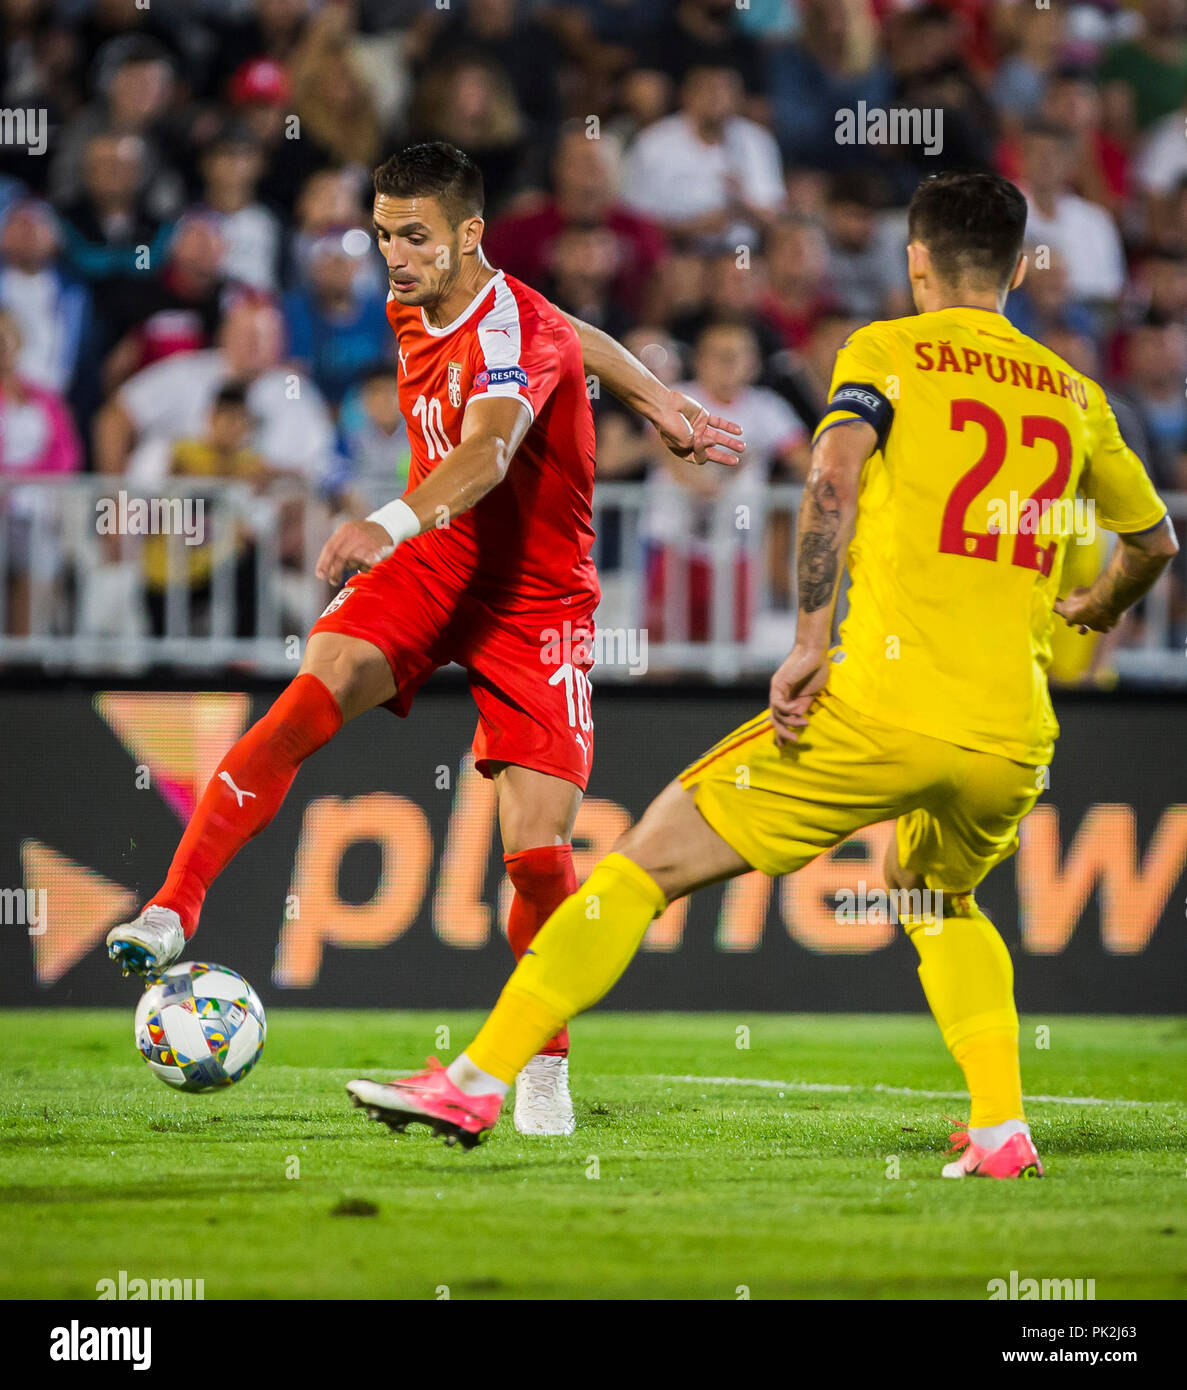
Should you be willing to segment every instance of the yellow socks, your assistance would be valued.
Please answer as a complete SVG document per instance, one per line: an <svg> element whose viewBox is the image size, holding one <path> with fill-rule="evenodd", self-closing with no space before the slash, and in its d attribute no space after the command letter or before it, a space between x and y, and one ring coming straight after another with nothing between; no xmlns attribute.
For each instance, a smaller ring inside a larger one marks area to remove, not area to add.
<svg viewBox="0 0 1187 1390"><path fill-rule="evenodd" d="M994 926L970 898L967 912L943 918L941 923L906 920L904 926L921 959L918 971L927 999L948 1048L962 1069L971 1096L970 1128L990 1128L1008 1120L1024 1120L1018 1048L1018 1020L1013 998L1013 969L1008 950Z"/></svg>
<svg viewBox="0 0 1187 1390"><path fill-rule="evenodd" d="M592 1006L613 987L636 952L651 921L668 905L656 882L642 869L622 854L612 853L599 863L587 881L556 910L540 930L510 978L490 1016L465 1054L473 1065L508 1084L554 1033L575 1015Z"/></svg>

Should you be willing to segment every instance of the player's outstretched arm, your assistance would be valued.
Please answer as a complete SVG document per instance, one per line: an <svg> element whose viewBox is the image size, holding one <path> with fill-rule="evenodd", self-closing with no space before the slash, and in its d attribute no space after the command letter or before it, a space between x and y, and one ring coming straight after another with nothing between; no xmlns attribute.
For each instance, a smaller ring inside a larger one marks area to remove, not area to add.
<svg viewBox="0 0 1187 1390"><path fill-rule="evenodd" d="M827 658L840 576L855 527L862 466L879 445L875 428L860 420L845 420L825 429L813 446L811 468L799 510L797 530L797 556L798 614L795 647L771 680L770 701L777 742L796 742L813 699L827 681Z"/></svg>
<svg viewBox="0 0 1187 1390"><path fill-rule="evenodd" d="M460 442L415 489L362 520L341 524L323 548L316 567L317 577L337 585L345 573L359 570L366 571L391 555L397 545L429 529L448 527L452 519L470 509L504 479L513 456L532 422L527 404L518 397L484 397L470 402L463 417Z"/></svg>
<svg viewBox="0 0 1187 1390"><path fill-rule="evenodd" d="M699 464L710 462L737 464L746 447L741 426L721 416L715 415L690 396L667 387L644 364L608 334L572 316L564 315L580 338L586 374L594 377L613 395L652 423L671 452Z"/></svg>
<svg viewBox="0 0 1187 1390"><path fill-rule="evenodd" d="M1091 586L1077 588L1054 604L1054 611L1083 635L1089 631L1108 632L1116 625L1125 611L1146 594L1180 549L1169 517L1165 517L1156 526L1140 533L1120 535L1107 565Z"/></svg>

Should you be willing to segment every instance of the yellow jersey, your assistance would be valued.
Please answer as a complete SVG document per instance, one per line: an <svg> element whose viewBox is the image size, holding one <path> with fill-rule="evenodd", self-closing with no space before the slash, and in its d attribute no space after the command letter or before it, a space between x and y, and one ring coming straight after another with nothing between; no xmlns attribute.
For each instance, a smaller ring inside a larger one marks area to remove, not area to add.
<svg viewBox="0 0 1187 1390"><path fill-rule="evenodd" d="M1047 687L1056 596L1066 547L1101 527L1117 533L1138 532L1158 525L1166 511L1137 456L1124 443L1102 388L994 312L970 305L871 324L854 333L838 352L828 407L815 436L846 420L865 419L879 431L879 445L862 472L855 535L848 552L849 602L827 687L842 700L872 717L956 744L1036 765L1049 763L1058 729Z"/></svg>

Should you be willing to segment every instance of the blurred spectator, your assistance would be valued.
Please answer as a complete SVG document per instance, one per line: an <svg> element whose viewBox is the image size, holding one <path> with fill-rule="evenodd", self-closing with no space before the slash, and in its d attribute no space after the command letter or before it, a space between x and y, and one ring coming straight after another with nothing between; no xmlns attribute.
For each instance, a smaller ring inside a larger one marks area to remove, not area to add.
<svg viewBox="0 0 1187 1390"><path fill-rule="evenodd" d="M656 71L667 78L672 92L682 89L693 70L702 68L728 67L738 75L750 113L756 120L767 117L766 83L762 53L756 40L740 28L735 0L677 0L674 14L666 18L641 40L636 55L636 66L644 72Z"/></svg>
<svg viewBox="0 0 1187 1390"><path fill-rule="evenodd" d="M785 351L769 365L769 384L787 399L809 431L813 432L825 413L831 387L837 353L851 334L863 325L863 321L852 317L834 308L830 308L817 318L802 348L795 351Z"/></svg>
<svg viewBox="0 0 1187 1390"><path fill-rule="evenodd" d="M997 68L990 87L992 99L1006 129L1015 134L1026 121L1038 115L1052 75L1066 40L1066 20L1063 11L1019 4L1010 11L1013 18L1013 49Z"/></svg>
<svg viewBox="0 0 1187 1390"><path fill-rule="evenodd" d="M1132 294L1146 310L1160 317L1187 323L1187 251L1174 245L1165 244L1150 247L1137 258L1133 276Z"/></svg>
<svg viewBox="0 0 1187 1390"><path fill-rule="evenodd" d="M226 278L259 291L274 292L278 286L281 234L279 219L258 199L258 187L264 171L264 157L261 142L247 126L226 126L206 148L201 164L205 190L200 208L214 219L225 248L220 269Z"/></svg>
<svg viewBox="0 0 1187 1390"><path fill-rule="evenodd" d="M83 155L83 194L63 209L66 257L69 267L91 287L99 327L98 346L102 352L109 346L125 304L139 293L144 280L157 272L169 230L148 212L141 195L145 174L143 141L136 135L103 132L91 136Z"/></svg>
<svg viewBox="0 0 1187 1390"><path fill-rule="evenodd" d="M83 166L91 140L98 134L137 137L140 148L142 195L146 210L157 219L166 219L178 213L184 197L184 186L176 164L186 134L171 108L176 93L174 69L167 51L152 39L120 40L119 50L101 75L99 99L73 117L61 137L51 172L50 194L57 203L70 204L83 196L86 180Z"/></svg>
<svg viewBox="0 0 1187 1390"><path fill-rule="evenodd" d="M73 56L70 37L51 12L48 0L7 0L0 8L0 105L8 112L19 110L38 112L38 121L20 126L6 121L3 139L0 143L0 186L12 179L18 184L13 194L47 193L51 160L45 157L63 138L63 118L71 114L76 101L70 79ZM6 199L0 189L0 213Z"/></svg>
<svg viewBox="0 0 1187 1390"><path fill-rule="evenodd" d="M272 204L286 212L291 211L301 189L316 172L328 168L334 157L316 138L311 131L303 129L290 104L291 86L286 70L270 59L258 58L248 62L235 72L229 86L229 98L235 115L252 133L259 142L265 171L258 186L258 195L263 202Z"/></svg>
<svg viewBox="0 0 1187 1390"><path fill-rule="evenodd" d="M353 227L363 228L363 219L351 180L343 172L327 169L312 175L300 191L295 208L295 225L290 233L285 278L290 285L308 284L313 250L325 236ZM386 297L388 282L381 258L374 256L370 263L374 281Z"/></svg>
<svg viewBox="0 0 1187 1390"><path fill-rule="evenodd" d="M660 325L669 325L684 316L698 312L705 300L705 282L710 261L696 250L677 245L659 262L645 298L642 320Z"/></svg>
<svg viewBox="0 0 1187 1390"><path fill-rule="evenodd" d="M1097 79L1106 99L1110 127L1123 137L1145 130L1179 106L1187 93L1187 0L1142 0L1143 31L1137 38L1120 42L1106 52L1098 70Z"/></svg>
<svg viewBox="0 0 1187 1390"><path fill-rule="evenodd" d="M206 426L210 406L221 387L234 382L245 386L247 406L257 425L252 445L272 469L294 474L319 487L333 466L333 427L327 408L313 383L282 363L283 325L278 311L270 305L243 298L230 309L224 320L217 349L174 355L139 372L105 405L95 422L95 458L99 471L119 476L128 471L137 444L151 447L138 449L132 475L138 483L155 483L166 471L170 446L179 439L198 436Z"/></svg>
<svg viewBox="0 0 1187 1390"><path fill-rule="evenodd" d="M339 230L325 234L311 249L308 270L308 288L293 289L283 299L290 355L310 372L321 393L336 407L348 388L366 372L394 356L395 342L385 311L385 295L370 283L359 260L370 253L371 241L360 234Z"/></svg>
<svg viewBox="0 0 1187 1390"><path fill-rule="evenodd" d="M69 395L78 369L91 318L90 296L84 286L59 268L60 235L57 220L48 204L29 200L17 203L9 212L0 231L0 304L18 324L22 343L17 369L25 380L53 392Z"/></svg>
<svg viewBox="0 0 1187 1390"><path fill-rule="evenodd" d="M136 295L127 297L111 318L111 326L118 339L103 366L104 389L111 392L135 372L175 353L187 353L209 348L216 338L223 308L224 283L220 268L225 256L225 246L214 219L201 214L188 214L175 226L161 275L147 279Z"/></svg>
<svg viewBox="0 0 1187 1390"><path fill-rule="evenodd" d="M745 325L754 335L762 363L783 349L783 338L761 311L767 289L766 263L762 256L723 250L707 262L703 278L704 296L696 306L673 318L670 325L672 332L681 343L691 346L710 324L735 322Z"/></svg>
<svg viewBox="0 0 1187 1390"><path fill-rule="evenodd" d="M84 80L76 84L92 95L102 82L110 64L119 61L125 51L144 47L147 40L168 54L177 71L186 66L188 50L187 39L193 39L176 8L151 4L130 4L125 0L85 0L68 6L60 0L50 0L53 6L61 15L70 14L69 34L74 40L74 57L80 68L75 76Z"/></svg>
<svg viewBox="0 0 1187 1390"><path fill-rule="evenodd" d="M707 249L754 243L779 212L784 200L781 163L775 139L761 126L737 113L743 86L737 73L725 66L703 66L692 69L683 81L680 112L657 122L640 134L627 156L623 185L623 200L640 213L664 225L673 236Z"/></svg>
<svg viewBox="0 0 1187 1390"><path fill-rule="evenodd" d="M430 79L435 71L460 57L479 58L486 69L503 73L516 109L547 131L560 119L561 109L557 77L562 68L561 53L556 39L547 25L530 17L518 18L515 0L470 0L458 13L452 13L430 43L425 59L422 81Z"/></svg>
<svg viewBox="0 0 1187 1390"><path fill-rule="evenodd" d="M1184 381L1187 377L1187 326L1182 322L1151 313L1130 335L1126 347L1126 389L1136 408L1149 444L1148 468L1159 490L1187 489L1187 400L1184 395Z"/></svg>
<svg viewBox="0 0 1187 1390"><path fill-rule="evenodd" d="M840 306L828 277L829 247L822 227L813 221L802 219L788 219L775 226L767 241L767 268L768 288L761 307L763 318L778 334L785 348L796 349L804 345L819 318Z"/></svg>
<svg viewBox="0 0 1187 1390"><path fill-rule="evenodd" d="M21 331L15 315L0 309L0 464L8 477L77 471L82 463L81 446L70 414L61 398L54 392L25 377L20 371Z"/></svg>
<svg viewBox="0 0 1187 1390"><path fill-rule="evenodd" d="M622 407L613 397L602 395L594 400L598 442L597 473L598 478L642 480L651 466L660 465L669 454L652 427L634 412ZM665 385L673 388L683 375L680 345L662 329L652 326L639 326L625 334L622 341ZM599 537L602 545L602 566L606 561L606 536L604 525Z"/></svg>
<svg viewBox="0 0 1187 1390"><path fill-rule="evenodd" d="M167 631L167 592L174 573L188 592L188 632L199 631L204 625L204 608L212 598L215 569L229 564L233 570L234 636L247 638L255 633L257 576L256 553L247 524L215 506L214 499L202 498L205 534L197 545L188 544L188 539L160 534L144 538L142 560L146 583L146 600L152 632L159 637ZM176 440L169 449L166 476L181 478L221 478L262 486L272 474L262 457L248 445L255 425L247 405L245 389L238 383L219 388L210 406L200 435ZM168 494L168 484L162 481L162 494Z"/></svg>
<svg viewBox="0 0 1187 1390"><path fill-rule="evenodd" d="M1035 121L1027 127L1022 140L1022 189L1029 203L1027 242L1038 245L1047 245L1061 252L1066 260L1071 294L1085 301L1115 301L1121 293L1125 279L1125 260L1118 227L1106 209L1070 191L1076 155L1076 140L1065 128Z"/></svg>
<svg viewBox="0 0 1187 1390"><path fill-rule="evenodd" d="M1187 173L1182 178L1166 201L1164 208L1164 216L1159 220L1160 234L1168 244L1187 251Z"/></svg>
<svg viewBox="0 0 1187 1390"><path fill-rule="evenodd" d="M303 130L328 152L339 166L350 170L360 191L369 182L371 171L384 155L384 133L369 89L358 68L348 40L349 10L342 4L328 4L315 12L290 60L294 103Z"/></svg>
<svg viewBox="0 0 1187 1390"><path fill-rule="evenodd" d="M859 102L878 108L888 107L892 93L891 71L884 55L878 52L876 27L870 8L859 0L801 0L802 30L796 42L775 48L769 57L774 126L789 164L829 170L865 164L872 158L869 147L837 144L837 111L856 108Z"/></svg>
<svg viewBox="0 0 1187 1390"><path fill-rule="evenodd" d="M444 140L464 148L481 170L485 188L485 216L495 217L519 186L527 150L528 129L513 88L504 70L487 58L462 54L447 59L426 73L410 112L412 138L419 140Z"/></svg>
<svg viewBox="0 0 1187 1390"><path fill-rule="evenodd" d="M913 167L916 175L936 172L940 169L990 168L998 130L998 115L963 55L963 21L960 15L938 3L927 3L895 15L888 34L895 79L893 105L907 109L942 112L942 164L922 145L905 144L894 148L893 154Z"/></svg>
<svg viewBox="0 0 1187 1390"><path fill-rule="evenodd" d="M552 260L552 272L547 289L549 298L565 311L602 329L614 337L619 338L631 327L631 320L623 308L614 301L612 285L617 266L616 245L612 234L604 228L572 226L562 231L554 244Z"/></svg>
<svg viewBox="0 0 1187 1390"><path fill-rule="evenodd" d="M1135 176L1137 184L1147 200L1146 209L1150 230L1156 237L1174 232L1174 198L1187 184L1187 87L1183 99L1178 109L1155 122L1150 128L1140 145L1136 162Z"/></svg>
<svg viewBox="0 0 1187 1390"><path fill-rule="evenodd" d="M248 15L238 16L214 26L214 53L209 66L206 88L208 96L220 96L228 80L248 63L262 59L282 68L292 57L305 31L307 17L313 8L311 0L254 0Z"/></svg>
<svg viewBox="0 0 1187 1390"><path fill-rule="evenodd" d="M548 282L556 240L565 228L572 226L603 228L613 239L615 264L611 294L630 313L639 313L645 290L664 249L664 236L657 225L631 211L617 201L616 188L619 161L615 144L607 138L589 139L584 124L567 127L560 136L551 161L553 193L540 204L490 220L482 243L493 264L538 289Z"/></svg>
<svg viewBox="0 0 1187 1390"><path fill-rule="evenodd" d="M411 454L405 421L400 411L397 373L390 367L373 367L344 399L339 417L339 464L324 488L336 508L360 518L404 493L408 484Z"/></svg>
<svg viewBox="0 0 1187 1390"><path fill-rule="evenodd" d="M73 47L70 36L56 20L48 0L6 0L0 8L0 102L9 107L39 106L58 103L55 99L62 77L68 73L73 61Z"/></svg>
<svg viewBox="0 0 1187 1390"><path fill-rule="evenodd" d="M857 171L832 177L825 218L829 247L828 280L842 308L857 319L870 320L901 316L911 312L912 306L903 250L905 228L880 216L885 200L878 181Z"/></svg>
<svg viewBox="0 0 1187 1390"><path fill-rule="evenodd" d="M1041 112L1047 120L1071 132L1075 149L1071 181L1073 190L1085 198L1104 206L1113 214L1119 213L1130 191L1130 158L1126 144L1105 128L1103 103L1090 71L1080 66L1064 66L1051 77Z"/></svg>
<svg viewBox="0 0 1187 1390"><path fill-rule="evenodd" d="M1019 331L1044 343L1057 330L1093 336L1095 329L1094 315L1071 292L1067 258L1059 251L1048 247L1041 265L1034 247L1028 244L1026 248L1029 259L1027 273L1021 286L1010 293L1006 300L1005 315Z"/></svg>
<svg viewBox="0 0 1187 1390"><path fill-rule="evenodd" d="M713 567L715 558L733 561L733 603L725 631L714 634L740 643L748 640L758 598L756 569L766 538L764 495L773 470L782 469L787 477L805 477L808 460L808 440L802 423L779 395L755 384L761 367L754 335L742 324L724 324L707 327L696 343L694 380L679 386L713 411L727 415L742 426L748 449L735 467L711 463L700 467L669 456L649 472L642 530L647 543L647 626L652 640L707 641L714 629Z"/></svg>
<svg viewBox="0 0 1187 1390"><path fill-rule="evenodd" d="M76 472L82 465L81 447L70 413L59 396L23 376L18 369L21 344L20 330L14 315L0 309L0 479L30 478ZM53 496L29 489L0 490L0 525L4 525L8 600L5 618L9 635L23 635L29 632L35 577L52 587L61 562L56 536L56 509ZM32 554L35 536L40 553Z"/></svg>

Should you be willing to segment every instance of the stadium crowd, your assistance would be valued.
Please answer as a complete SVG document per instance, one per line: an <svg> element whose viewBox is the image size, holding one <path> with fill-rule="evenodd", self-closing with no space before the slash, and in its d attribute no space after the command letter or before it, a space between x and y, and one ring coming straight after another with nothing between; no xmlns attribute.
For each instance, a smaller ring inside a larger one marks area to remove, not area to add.
<svg viewBox="0 0 1187 1390"><path fill-rule="evenodd" d="M686 586L693 637L703 636L708 599L696 543L717 507L803 474L836 348L858 324L911 311L903 251L906 203L919 178L940 168L994 168L1018 180L1031 205L1032 275L1006 306L1010 320L1107 384L1124 432L1163 491L1187 487L1187 0L1065 0L1048 8L1016 0L158 0L0 0L0 476L21 479L86 469L142 482L177 474L295 480L333 508L362 513L399 492L409 464L381 266L370 235L370 171L390 150L417 139L450 139L477 160L487 181L486 248L492 262L627 342L655 370L741 422L751 446L736 474L680 467L634 419L598 399L600 477L647 480L648 595L661 609L667 585ZM20 630L21 545L9 544L9 632ZM1174 642L1182 647L1183 600L1176 599Z"/></svg>

